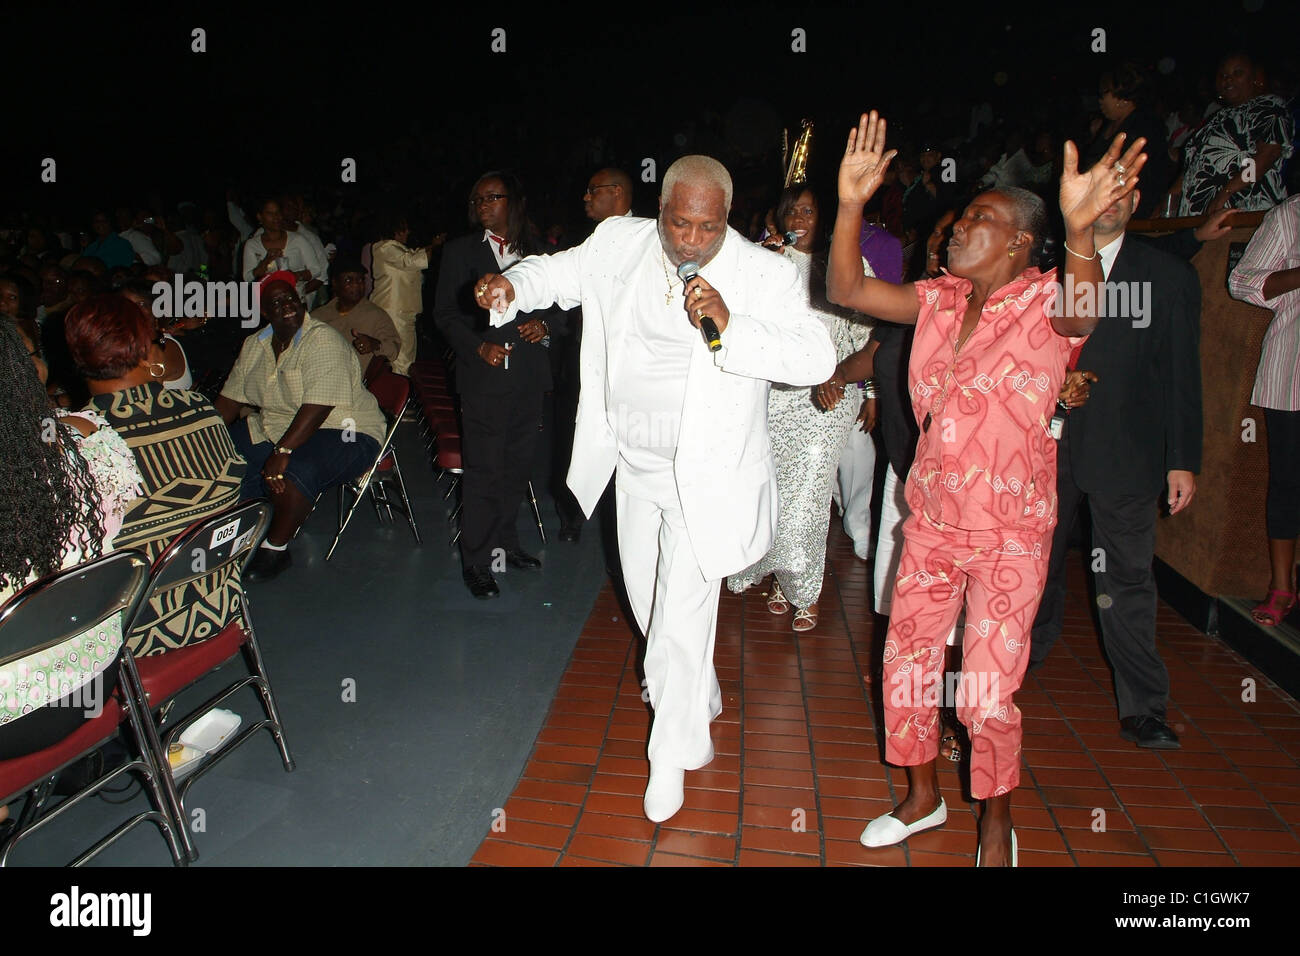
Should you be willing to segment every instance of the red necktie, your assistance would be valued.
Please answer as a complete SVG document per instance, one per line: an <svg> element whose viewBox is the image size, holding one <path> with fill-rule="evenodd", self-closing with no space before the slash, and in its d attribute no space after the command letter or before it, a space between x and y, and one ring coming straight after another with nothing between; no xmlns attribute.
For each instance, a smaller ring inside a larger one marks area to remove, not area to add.
<svg viewBox="0 0 1300 956"><path fill-rule="evenodd" d="M499 253L500 258L504 258L504 247L507 241L506 239L497 237L495 234L489 234L489 238L498 245Z"/></svg>

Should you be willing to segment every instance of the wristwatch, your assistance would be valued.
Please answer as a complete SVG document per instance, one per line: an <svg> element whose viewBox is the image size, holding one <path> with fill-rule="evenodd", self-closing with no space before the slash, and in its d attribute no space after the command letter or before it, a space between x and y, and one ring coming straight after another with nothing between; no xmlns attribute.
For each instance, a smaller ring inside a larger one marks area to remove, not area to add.
<svg viewBox="0 0 1300 956"><path fill-rule="evenodd" d="M290 448L282 446L278 446L275 448L275 452L280 454L291 455L294 450Z"/></svg>

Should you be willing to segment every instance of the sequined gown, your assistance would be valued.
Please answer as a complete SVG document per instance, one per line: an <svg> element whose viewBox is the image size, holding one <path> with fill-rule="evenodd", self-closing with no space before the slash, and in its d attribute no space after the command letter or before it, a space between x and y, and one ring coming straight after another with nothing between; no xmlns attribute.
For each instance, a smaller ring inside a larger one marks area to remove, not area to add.
<svg viewBox="0 0 1300 956"><path fill-rule="evenodd" d="M802 609L817 601L822 588L830 513L831 491L839 459L861 407L861 391L854 383L832 411L824 411L814 402L814 388L773 384L769 394L768 424L777 475L780 512L772 548L759 562L727 579L728 588L737 594L773 572L789 602ZM813 257L788 247L782 250L796 265L810 296L810 307L828 327L839 362L867 345L871 330L862 318L826 302L824 268L815 266Z"/></svg>

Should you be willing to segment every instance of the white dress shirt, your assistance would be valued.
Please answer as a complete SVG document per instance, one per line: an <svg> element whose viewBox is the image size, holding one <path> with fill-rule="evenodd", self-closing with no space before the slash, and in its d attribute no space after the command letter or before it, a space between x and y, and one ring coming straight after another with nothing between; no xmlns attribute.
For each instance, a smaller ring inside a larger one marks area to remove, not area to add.
<svg viewBox="0 0 1300 956"><path fill-rule="evenodd" d="M1125 234L1121 232L1118 236L1106 245L1095 251L1100 258L1100 264L1103 271L1103 278L1108 279L1125 238Z"/></svg>
<svg viewBox="0 0 1300 956"><path fill-rule="evenodd" d="M508 241L502 246L493 240L494 235L491 230L485 229L483 241L487 243L498 263L498 267L503 270L516 262L520 261L521 257L518 253L510 248ZM497 240L505 238L497 236Z"/></svg>

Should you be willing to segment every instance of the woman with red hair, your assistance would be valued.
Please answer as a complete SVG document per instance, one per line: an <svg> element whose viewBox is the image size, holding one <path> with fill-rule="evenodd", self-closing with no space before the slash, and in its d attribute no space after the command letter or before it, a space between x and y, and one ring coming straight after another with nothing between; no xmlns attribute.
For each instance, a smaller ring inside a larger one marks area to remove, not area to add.
<svg viewBox="0 0 1300 956"><path fill-rule="evenodd" d="M68 346L79 371L86 379L91 397L88 408L98 412L121 435L134 454L143 479L143 495L128 512L115 544L120 548L138 548L154 560L187 526L237 503L245 467L220 416L204 396L194 391L164 388L166 369L162 343L152 318L141 306L120 294L93 296L68 311L65 327ZM202 577L153 602L154 615L127 639L135 656L167 650L217 634L241 602L240 583L235 572L222 572Z"/></svg>

